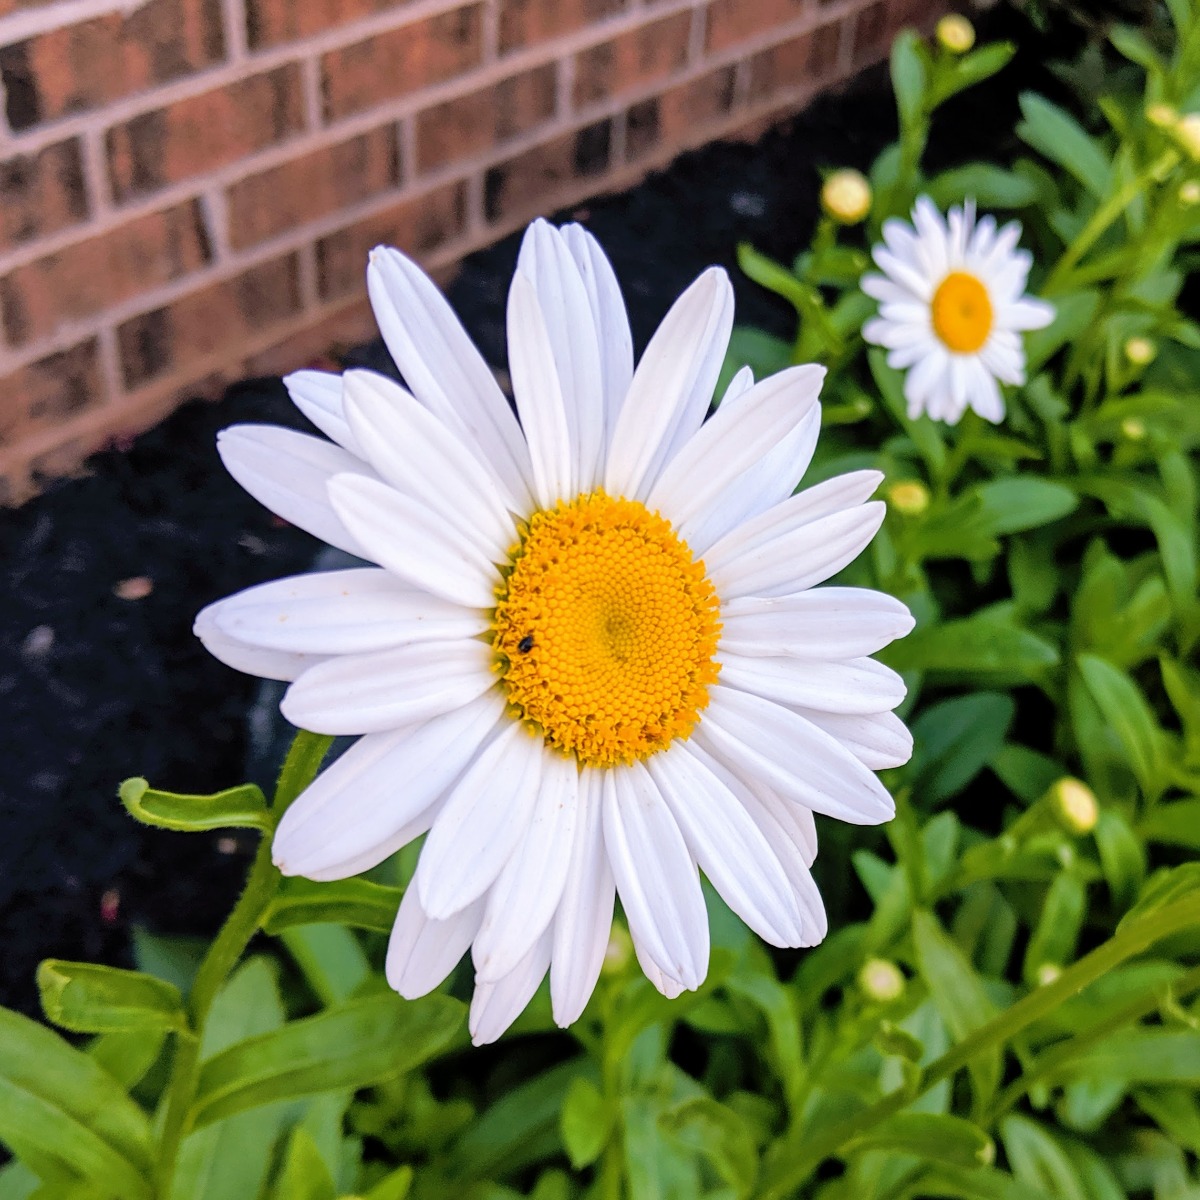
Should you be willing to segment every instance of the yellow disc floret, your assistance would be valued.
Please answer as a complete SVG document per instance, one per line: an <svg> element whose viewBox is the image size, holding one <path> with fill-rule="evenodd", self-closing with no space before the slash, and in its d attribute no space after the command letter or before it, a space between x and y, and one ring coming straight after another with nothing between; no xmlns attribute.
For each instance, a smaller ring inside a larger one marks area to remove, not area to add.
<svg viewBox="0 0 1200 1200"><path fill-rule="evenodd" d="M492 640L507 697L517 719L527 722L552 746L589 765L606 766L645 758L689 735L708 702L708 689L720 670L714 659L720 631L719 604L703 567L667 521L638 502L613 498L599 490L533 515L524 529L498 594Z"/></svg>
<svg viewBox="0 0 1200 1200"><path fill-rule="evenodd" d="M948 274L936 290L932 302L932 322L934 331L947 348L956 353L969 354L976 352L985 344L993 326L993 310L989 294L983 283L974 275L960 271Z"/></svg>

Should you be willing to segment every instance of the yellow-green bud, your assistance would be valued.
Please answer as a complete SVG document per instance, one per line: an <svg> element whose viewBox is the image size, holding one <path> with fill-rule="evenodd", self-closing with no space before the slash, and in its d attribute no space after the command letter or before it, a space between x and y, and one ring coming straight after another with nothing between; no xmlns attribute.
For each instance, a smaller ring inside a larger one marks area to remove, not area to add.
<svg viewBox="0 0 1200 1200"><path fill-rule="evenodd" d="M1035 978L1038 986L1043 987L1053 983L1062 975L1062 968L1056 964L1047 962L1040 965L1035 972Z"/></svg>
<svg viewBox="0 0 1200 1200"><path fill-rule="evenodd" d="M872 200L872 190L866 177L857 170L847 168L835 171L826 179L820 194L821 205L826 214L843 225L854 225L864 220L870 211Z"/></svg>
<svg viewBox="0 0 1200 1200"><path fill-rule="evenodd" d="M1192 113L1181 117L1174 129L1174 136L1193 160L1200 160L1200 113Z"/></svg>
<svg viewBox="0 0 1200 1200"><path fill-rule="evenodd" d="M1186 207L1192 207L1200 202L1200 181L1188 180L1181 185L1178 192L1178 197L1180 204Z"/></svg>
<svg viewBox="0 0 1200 1200"><path fill-rule="evenodd" d="M974 45L976 36L974 27L968 19L958 14L949 14L940 19L936 28L936 37L941 46L948 51L957 54L966 54Z"/></svg>
<svg viewBox="0 0 1200 1200"><path fill-rule="evenodd" d="M620 974L625 970L632 956L633 948L631 937L623 925L615 922L612 927L602 963L602 973L606 975Z"/></svg>
<svg viewBox="0 0 1200 1200"><path fill-rule="evenodd" d="M858 986L869 999L878 1003L890 1003L896 1001L903 995L906 988L906 980L903 974L892 961L872 957L864 963L857 976Z"/></svg>
<svg viewBox="0 0 1200 1200"><path fill-rule="evenodd" d="M1127 359L1131 364L1138 366L1146 366L1153 361L1157 353L1157 348L1152 340L1143 336L1129 337L1124 346L1124 352Z"/></svg>
<svg viewBox="0 0 1200 1200"><path fill-rule="evenodd" d="M1175 126L1179 119L1178 111L1170 104L1159 102L1149 106L1146 111L1146 116L1149 123L1160 129L1169 129Z"/></svg>
<svg viewBox="0 0 1200 1200"><path fill-rule="evenodd" d="M1096 826L1099 815L1099 806L1094 792L1082 781L1073 777L1062 777L1049 789L1048 798L1053 812L1058 821L1071 833L1081 835L1091 832Z"/></svg>
<svg viewBox="0 0 1200 1200"><path fill-rule="evenodd" d="M906 516L919 516L929 508L931 496L928 489L924 483L918 480L902 480L891 485L886 493L889 504L898 512Z"/></svg>
<svg viewBox="0 0 1200 1200"><path fill-rule="evenodd" d="M1147 430L1144 422L1139 418L1130 416L1123 419L1120 426L1123 436L1130 441L1143 441L1147 435Z"/></svg>

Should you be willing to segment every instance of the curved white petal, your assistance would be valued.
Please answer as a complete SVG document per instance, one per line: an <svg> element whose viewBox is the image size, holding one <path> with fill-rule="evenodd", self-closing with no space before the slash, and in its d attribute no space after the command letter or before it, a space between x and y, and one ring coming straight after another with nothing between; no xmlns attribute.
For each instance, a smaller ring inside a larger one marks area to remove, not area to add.
<svg viewBox="0 0 1200 1200"><path fill-rule="evenodd" d="M536 992L550 965L551 933L546 930L511 973L498 981L477 983L469 1012L468 1025L474 1046L479 1046L492 1043L500 1037L527 1006Z"/></svg>
<svg viewBox="0 0 1200 1200"><path fill-rule="evenodd" d="M388 943L385 970L388 984L404 998L412 1000L427 994L445 980L465 954L480 924L484 903L482 898L445 920L433 920L426 915L420 905L416 889L410 886L403 897Z"/></svg>
<svg viewBox="0 0 1200 1200"><path fill-rule="evenodd" d="M518 843L490 890L483 922L473 946L472 955L478 981L495 982L510 973L541 934L549 927L562 895L571 858L578 807L579 770L574 759L547 751L542 765L540 785L530 818Z"/></svg>
<svg viewBox="0 0 1200 1200"><path fill-rule="evenodd" d="M852 824L879 824L894 816L894 802L879 780L832 736L786 707L754 695L716 684L709 689L709 704L693 735L703 748L737 774L748 780L758 778L789 801Z"/></svg>
<svg viewBox="0 0 1200 1200"><path fill-rule="evenodd" d="M862 715L891 710L901 703L907 693L904 682L896 672L866 656L845 662L831 662L790 658L748 657L721 651L721 684L790 706L802 706L835 713Z"/></svg>
<svg viewBox="0 0 1200 1200"><path fill-rule="evenodd" d="M371 468L343 448L305 434L275 426L245 424L230 427L218 433L217 447L225 467L242 488L274 513L321 540L358 557L369 557L333 510L327 493L328 483L335 475L347 473L375 479Z"/></svg>
<svg viewBox="0 0 1200 1200"><path fill-rule="evenodd" d="M251 645L310 656L364 653L417 641L454 640L477 637L487 632L487 618L477 610L464 608L405 585L387 571L373 568L357 568L284 578L252 587L215 603L208 611L220 632Z"/></svg>
<svg viewBox="0 0 1200 1200"><path fill-rule="evenodd" d="M803 918L787 875L768 842L732 791L681 743L647 761L647 767L697 863L730 908L760 936L775 946L797 946L804 943Z"/></svg>
<svg viewBox="0 0 1200 1200"><path fill-rule="evenodd" d="M200 639L206 650L221 662L235 670L261 678L290 682L296 679L306 670L324 660L323 656L269 649L244 642L223 632L218 626L216 618L224 601L218 601L201 610L194 620L193 633Z"/></svg>
<svg viewBox="0 0 1200 1200"><path fill-rule="evenodd" d="M731 285L723 269L709 268L676 301L653 336L633 376L628 395L617 418L604 475L604 488L612 495L641 500L647 494L670 456L699 428L711 401L732 328L733 300Z"/></svg>
<svg viewBox="0 0 1200 1200"><path fill-rule="evenodd" d="M441 293L416 264L392 247L376 247L371 253L367 272L368 294L385 343L409 387L420 402L466 440L482 463L489 465L523 510L527 510L531 477L528 451L517 420L493 375Z"/></svg>
<svg viewBox="0 0 1200 1200"><path fill-rule="evenodd" d="M873 654L891 642L906 635L914 627L914 619L906 606L894 597L871 589L829 586L780 597L745 597L727 602L721 608L721 651L756 657L790 656L803 659L844 660Z"/></svg>
<svg viewBox="0 0 1200 1200"><path fill-rule="evenodd" d="M397 834L420 824L420 819L455 781L503 717L503 702L497 693L492 692L443 715L385 733L367 734L320 774L286 811L273 838L273 861L284 874L318 878L341 878L376 865L429 826L427 822L396 845ZM366 856L374 858L352 872L344 867L358 864Z"/></svg>
<svg viewBox="0 0 1200 1200"><path fill-rule="evenodd" d="M542 738L533 736L515 720L503 725L497 737L479 753L447 797L423 848L413 882L418 888L422 907L430 916L441 920L466 907L491 887L523 835L538 798L546 752Z"/></svg>
<svg viewBox="0 0 1200 1200"><path fill-rule="evenodd" d="M901 766L911 758L913 747L912 736L900 718L890 711L859 715L837 713L797 707L797 712L835 738L868 768L873 771Z"/></svg>
<svg viewBox="0 0 1200 1200"><path fill-rule="evenodd" d="M306 369L291 373L282 379L293 403L313 424L335 442L360 459L365 458L346 421L342 399L342 375L334 373Z"/></svg>
<svg viewBox="0 0 1200 1200"><path fill-rule="evenodd" d="M707 917L697 869L678 826L644 764L637 763L610 768L604 779L603 816L605 843L619 895L633 934L650 959L666 974L693 991L707 975L709 948Z"/></svg>
<svg viewBox="0 0 1200 1200"><path fill-rule="evenodd" d="M517 536L510 510L515 502L504 494L462 439L396 383L371 371L355 370L345 374L344 401L347 420L372 467L394 488L419 500L476 545L492 560L501 560Z"/></svg>
<svg viewBox="0 0 1200 1200"><path fill-rule="evenodd" d="M428 506L378 480L349 475L338 475L329 482L329 498L337 515L372 559L403 580L453 603L470 608L489 609L495 605L495 589L501 580L496 566L478 546L446 523Z"/></svg>
<svg viewBox="0 0 1200 1200"><path fill-rule="evenodd" d="M562 1028L571 1024L582 1014L599 978L613 924L615 885L605 849L602 822L602 770L585 768L579 771L578 811L565 884L554 920L551 989L554 1019Z"/></svg>
<svg viewBox="0 0 1200 1200"><path fill-rule="evenodd" d="M682 983L663 973L641 944L637 936L631 932L631 938L638 963L646 977L655 988L668 999L675 999L687 989Z"/></svg>
<svg viewBox="0 0 1200 1200"><path fill-rule="evenodd" d="M327 734L359 734L385 731L433 718L467 704L495 686L491 651L487 644L474 638L455 641L414 643L370 654L340 656L313 666L291 685L280 706L285 718L297 727Z"/></svg>

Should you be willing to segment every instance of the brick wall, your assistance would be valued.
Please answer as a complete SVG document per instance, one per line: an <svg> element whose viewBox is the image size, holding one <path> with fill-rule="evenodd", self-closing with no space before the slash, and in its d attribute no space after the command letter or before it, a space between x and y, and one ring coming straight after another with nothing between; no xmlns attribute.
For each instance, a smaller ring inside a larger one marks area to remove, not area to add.
<svg viewBox="0 0 1200 1200"><path fill-rule="evenodd" d="M934 0L18 0L0 0L0 66L4 109L0 123L0 501L15 503L107 441L145 428L188 394L212 394L231 378L292 369L336 344L362 340L373 330L364 294L365 252L380 240L398 244L438 271L543 212L631 183L685 148L720 137L750 135L883 54L903 23L926 23L943 5Z"/></svg>

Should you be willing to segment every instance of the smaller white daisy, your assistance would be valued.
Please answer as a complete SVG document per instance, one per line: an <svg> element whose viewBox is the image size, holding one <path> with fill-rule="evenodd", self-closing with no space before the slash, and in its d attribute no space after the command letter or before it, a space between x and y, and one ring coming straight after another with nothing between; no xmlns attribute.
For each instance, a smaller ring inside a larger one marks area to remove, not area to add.
<svg viewBox="0 0 1200 1200"><path fill-rule="evenodd" d="M1056 314L1051 304L1023 295L1033 256L1017 247L1022 228L1016 220L999 229L991 215L976 222L974 200L952 209L945 220L930 199L922 195L913 209L913 225L893 217L883 224L884 244L873 248L874 263L885 273L863 276L862 290L880 303L879 315L864 325L863 337L887 349L889 366L907 372L904 387L910 419L925 414L952 424L958 422L968 407L995 424L1003 419L1005 408L999 384L1020 385L1025 382L1025 355L1021 332L1046 327Z"/></svg>

